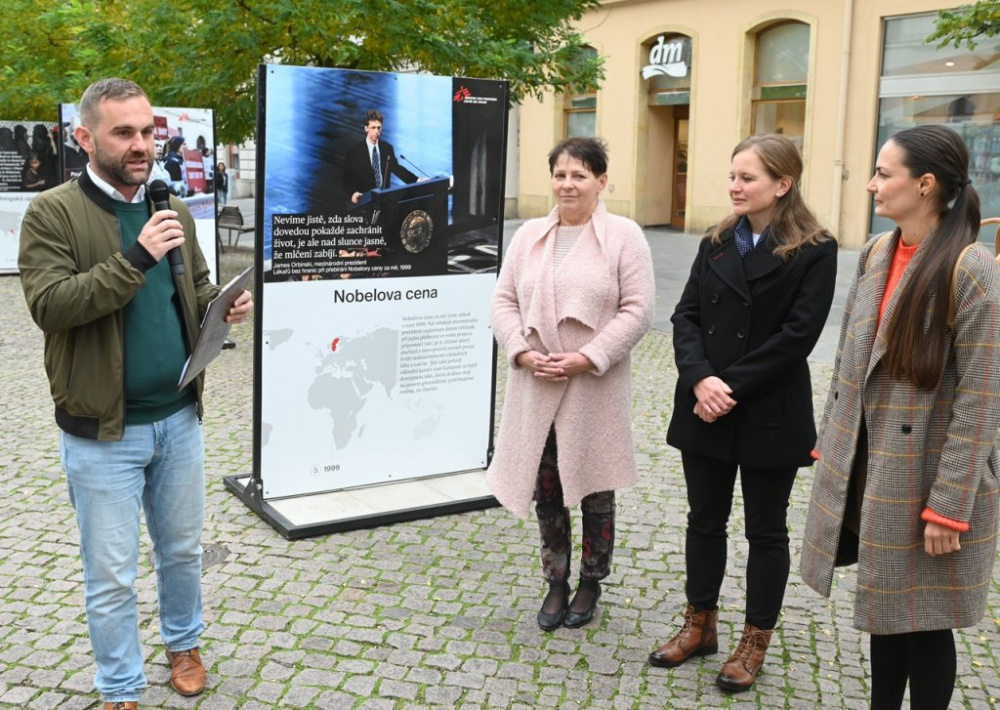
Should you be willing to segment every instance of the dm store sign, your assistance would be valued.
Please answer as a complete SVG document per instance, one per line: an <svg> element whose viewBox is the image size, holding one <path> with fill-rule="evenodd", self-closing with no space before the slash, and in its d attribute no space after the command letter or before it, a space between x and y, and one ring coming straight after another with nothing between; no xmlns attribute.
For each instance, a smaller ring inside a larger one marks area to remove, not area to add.
<svg viewBox="0 0 1000 710"><path fill-rule="evenodd" d="M689 75L690 68L691 42L690 38L682 35L673 36L668 39L664 35L660 35L655 44L651 47L649 55L649 64L641 69L641 73L644 81L659 76L666 76L674 78L683 78Z"/></svg>

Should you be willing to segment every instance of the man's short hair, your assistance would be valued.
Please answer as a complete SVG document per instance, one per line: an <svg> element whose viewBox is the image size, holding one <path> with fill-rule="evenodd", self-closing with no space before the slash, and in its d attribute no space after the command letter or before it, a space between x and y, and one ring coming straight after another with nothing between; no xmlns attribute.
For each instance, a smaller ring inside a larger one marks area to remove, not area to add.
<svg viewBox="0 0 1000 710"><path fill-rule="evenodd" d="M382 114L376 109L372 109L367 111L364 126L365 124L366 128L371 121L376 121L380 123L384 123L384 119Z"/></svg>
<svg viewBox="0 0 1000 710"><path fill-rule="evenodd" d="M82 125L90 129L95 128L100 118L99 105L102 100L123 100L138 96L148 99L147 95L139 85L129 80L120 78L107 78L96 81L87 88L80 99L79 114Z"/></svg>

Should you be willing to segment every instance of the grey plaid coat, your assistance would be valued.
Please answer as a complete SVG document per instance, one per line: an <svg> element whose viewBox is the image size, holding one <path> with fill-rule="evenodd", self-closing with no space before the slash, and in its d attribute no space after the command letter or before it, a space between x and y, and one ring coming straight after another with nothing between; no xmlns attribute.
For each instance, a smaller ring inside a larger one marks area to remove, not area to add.
<svg viewBox="0 0 1000 710"><path fill-rule="evenodd" d="M800 562L801 578L821 595L829 596L862 414L867 424L869 452L866 486L861 513L854 626L875 635L972 626L984 613L997 548L998 482L997 428L1000 423L1000 273L989 251L977 244L961 260L955 291L955 324L940 382L935 390L920 390L908 382L889 378L880 362L886 346L885 331L912 269L904 273L879 326L878 314L894 248L873 247L872 239L860 254L858 271L847 298L834 372L820 428L817 463ZM969 524L969 530L960 534L960 551L932 558L924 552L922 511L927 506L940 515ZM924 255L926 242L914 253L913 267Z"/></svg>

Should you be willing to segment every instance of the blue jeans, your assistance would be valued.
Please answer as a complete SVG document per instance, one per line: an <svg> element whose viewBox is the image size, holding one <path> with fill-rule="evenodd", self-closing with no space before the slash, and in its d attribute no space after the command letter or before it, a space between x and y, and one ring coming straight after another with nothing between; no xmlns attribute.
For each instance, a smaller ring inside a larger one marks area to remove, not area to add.
<svg viewBox="0 0 1000 710"><path fill-rule="evenodd" d="M194 404L154 424L126 426L121 442L98 441L61 433L61 456L80 533L88 627L97 666L95 685L105 702L138 700L146 683L138 631L137 595L135 590L140 542L140 507L144 512L155 558L161 636L165 647L176 652L197 647L203 629L200 586L204 513L204 447Z"/></svg>

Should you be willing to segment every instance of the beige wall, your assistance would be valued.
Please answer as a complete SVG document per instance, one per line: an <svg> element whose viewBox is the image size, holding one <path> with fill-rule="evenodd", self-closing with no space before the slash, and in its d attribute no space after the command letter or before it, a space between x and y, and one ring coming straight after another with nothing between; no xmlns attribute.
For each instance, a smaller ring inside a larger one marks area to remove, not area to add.
<svg viewBox="0 0 1000 710"><path fill-rule="evenodd" d="M650 116L645 83L640 76L641 67L648 63L648 52L641 45L663 33L682 33L692 37L692 64L686 230L699 233L729 212L727 185L731 149L750 131L750 98L754 60L754 33L780 20L797 20L810 25L810 64L806 113L803 188L808 203L822 222L835 228L844 246L859 246L866 240L869 202L865 188L872 164L875 137L882 17L930 11L944 6L940 0L711 0L607 0L601 9L585 16L577 26L605 60L605 81L597 96L597 130L610 144L609 186L605 196L609 209L642 222L662 212L647 204L647 192L653 189L647 174L647 155L662 153L662 145L647 140ZM532 100L521 107L520 126L519 214L524 218L545 214L552 206L545 156L554 143L563 137L562 96L549 94L541 102ZM842 71L845 54L845 18L851 16L846 101L841 111Z"/></svg>

